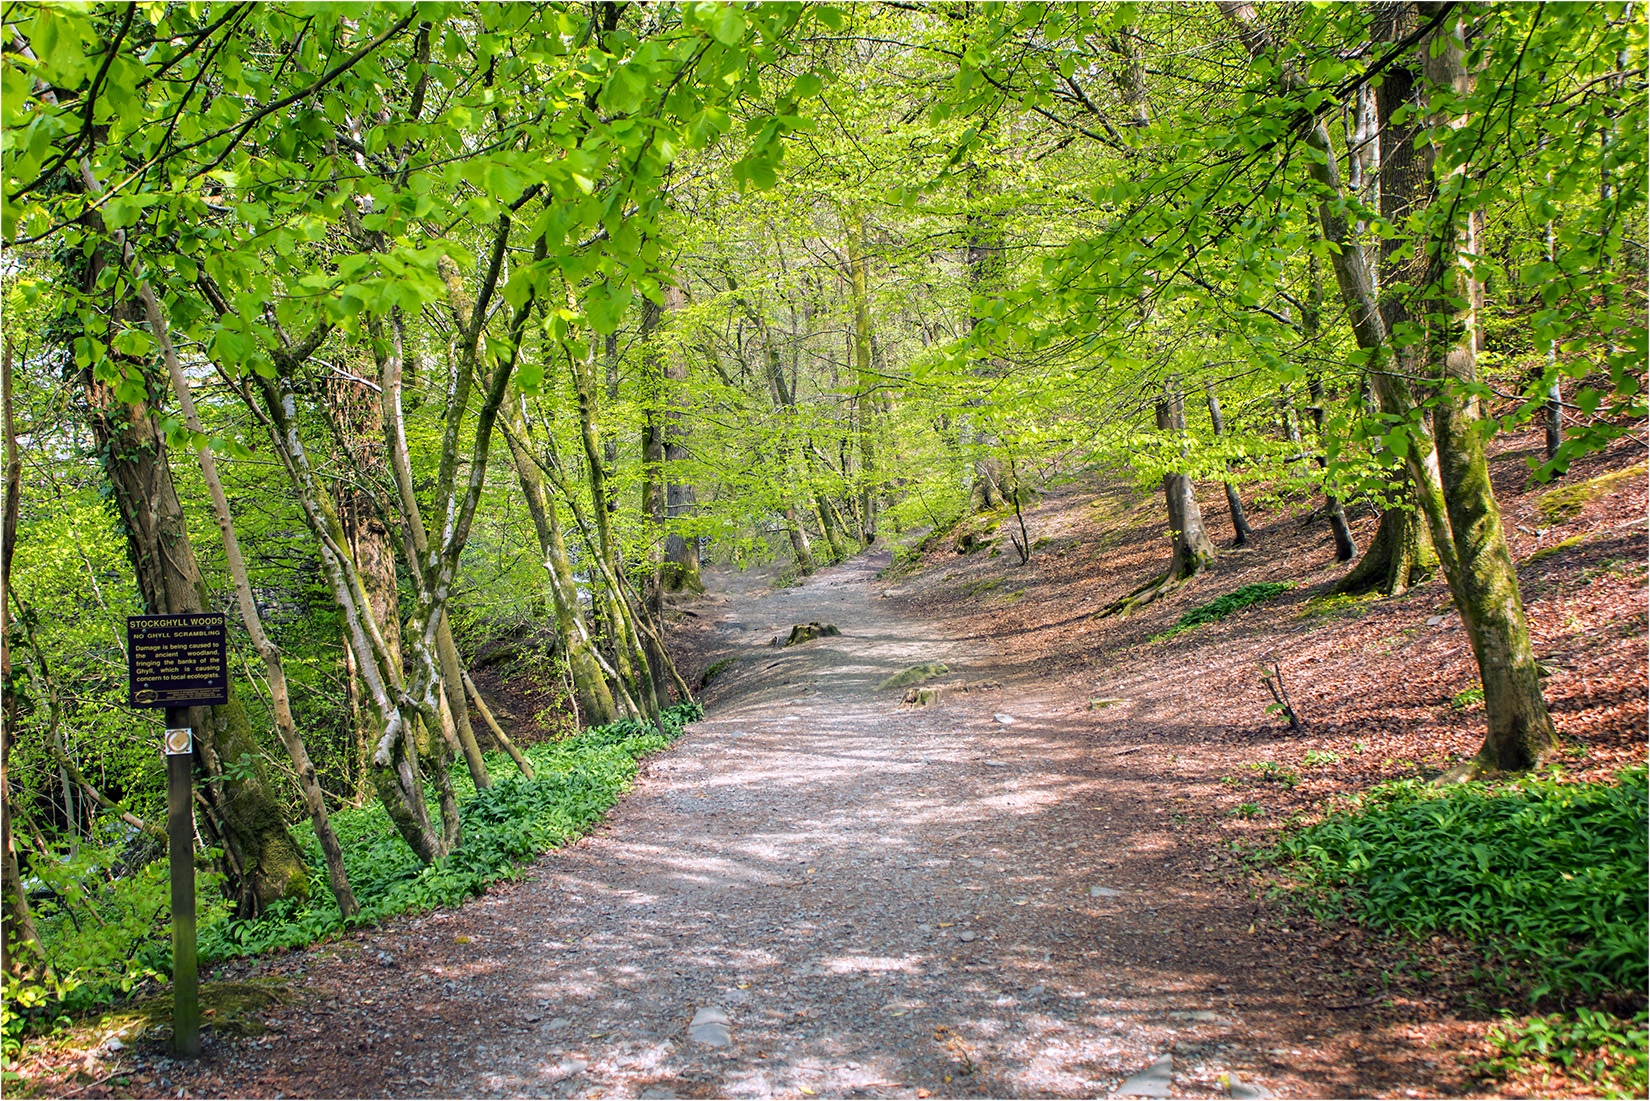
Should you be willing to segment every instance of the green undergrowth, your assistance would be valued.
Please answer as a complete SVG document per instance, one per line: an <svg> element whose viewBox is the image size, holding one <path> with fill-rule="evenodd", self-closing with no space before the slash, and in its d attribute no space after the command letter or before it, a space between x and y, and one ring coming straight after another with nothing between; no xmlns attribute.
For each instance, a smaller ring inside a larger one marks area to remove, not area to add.
<svg viewBox="0 0 1650 1101"><path fill-rule="evenodd" d="M1527 1064L1538 1060L1558 1066L1574 1076L1590 1080L1597 1096L1612 1098L1642 1098L1650 1094L1650 1014L1642 1010L1629 1020L1581 1006L1570 1014L1559 1013L1506 1020L1490 1029L1487 1035L1495 1056L1476 1063L1473 1069L1480 1076L1495 1079L1509 1078Z"/></svg>
<svg viewBox="0 0 1650 1101"><path fill-rule="evenodd" d="M206 962L308 943L351 925L371 924L397 914L454 905L483 892L489 883L512 877L522 864L585 833L628 788L641 758L666 746L701 712L695 703L667 711L662 730L631 720L621 720L560 741L540 743L525 750L536 774L530 781L502 754L487 761L495 780L492 787L477 793L461 760L454 765L453 778L461 804L462 838L457 850L444 859L424 866L403 842L378 803L332 816L345 852L346 869L362 913L344 920L330 892L321 887L302 906L276 906L255 921L223 921L202 932L199 951ZM306 851L317 885L327 883L319 849L305 832Z"/></svg>
<svg viewBox="0 0 1650 1101"><path fill-rule="evenodd" d="M1420 936L1443 932L1463 936L1529 964L1531 1003L1551 994L1643 994L1650 976L1647 930L1647 773L1643 765L1619 773L1618 782L1571 784L1545 779L1435 787L1413 779L1382 785L1316 823L1284 835L1269 855L1304 881L1308 901L1321 915L1345 913L1374 927L1401 930Z"/></svg>
<svg viewBox="0 0 1650 1101"><path fill-rule="evenodd" d="M1293 587L1292 583L1280 582L1264 582L1244 586L1184 614L1175 625L1148 640L1153 642L1167 639L1198 626L1219 620L1253 604L1271 599Z"/></svg>
<svg viewBox="0 0 1650 1101"><path fill-rule="evenodd" d="M461 759L454 763L452 777L460 802L462 840L453 854L431 865L423 865L397 834L380 804L340 810L331 815L361 914L345 920L328 888L324 864L307 822L292 831L304 848L314 887L307 903L278 903L256 920L234 920L208 887L200 892L199 959L204 963L311 943L347 928L373 924L395 915L459 904L499 880L516 876L526 862L587 832L630 786L641 758L667 746L702 712L696 703L669 708L659 728L627 719L524 749L536 773L530 781L502 754L487 759L495 784L478 794ZM170 929L165 858L127 876L113 876L105 869L82 882L104 881L99 897L77 899L80 918L65 907L69 921L44 914L41 933L54 969L50 985L6 980L4 1033L6 1061L13 1059L24 1032L113 1003L147 979L167 977L170 970ZM431 790L431 820L438 821Z"/></svg>
<svg viewBox="0 0 1650 1101"><path fill-rule="evenodd" d="M1285 833L1267 857L1297 879L1300 897L1321 918L1348 916L1375 928L1425 936L1441 932L1470 938L1495 956L1519 962L1515 985L1532 1006L1554 997L1572 1006L1563 1013L1507 1020L1488 1035L1497 1056L1475 1067L1482 1076L1507 1077L1532 1060L1546 1060L1590 1079L1602 1096L1645 1097L1647 1067L1645 992L1650 973L1647 927L1647 862L1649 858L1646 766L1621 771L1614 783L1567 784L1551 779L1462 784L1441 789L1413 779L1382 785L1310 825ZM1638 1006L1637 1016L1624 1019L1587 1002Z"/></svg>
<svg viewBox="0 0 1650 1101"><path fill-rule="evenodd" d="M1334 617L1344 619L1362 618L1380 597L1378 592L1372 591L1365 593L1333 593L1308 600L1295 618L1299 620Z"/></svg>

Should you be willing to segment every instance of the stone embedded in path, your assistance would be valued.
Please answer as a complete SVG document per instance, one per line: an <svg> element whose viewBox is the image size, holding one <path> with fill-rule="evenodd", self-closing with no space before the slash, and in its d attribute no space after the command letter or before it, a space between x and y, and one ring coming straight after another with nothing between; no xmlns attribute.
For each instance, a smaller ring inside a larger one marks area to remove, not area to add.
<svg viewBox="0 0 1650 1101"><path fill-rule="evenodd" d="M1013 724L1017 720L1012 716L1001 713L994 714L994 720L1001 724Z"/></svg>
<svg viewBox="0 0 1650 1101"><path fill-rule="evenodd" d="M1101 886L1092 886L1090 889L1090 896L1098 898L1121 897L1123 892L1117 889Z"/></svg>
<svg viewBox="0 0 1650 1101"><path fill-rule="evenodd" d="M977 933L971 930L965 930L958 935L958 940L964 943L968 943L977 939Z"/></svg>
<svg viewBox="0 0 1650 1101"><path fill-rule="evenodd" d="M689 1026L689 1038L698 1043L713 1047L725 1047L730 1045L731 1039L728 1016L721 1008L714 1006L706 1006L697 1010Z"/></svg>
<svg viewBox="0 0 1650 1101"><path fill-rule="evenodd" d="M588 1068L588 1061L581 1058L574 1057L562 1060L547 1069L545 1076L548 1081L553 1084L559 1082L583 1071Z"/></svg>
<svg viewBox="0 0 1650 1101"><path fill-rule="evenodd" d="M1236 1099L1251 1099L1257 1101L1273 1098L1274 1094L1263 1086L1256 1083L1245 1083L1234 1073L1228 1073L1227 1078L1227 1095Z"/></svg>
<svg viewBox="0 0 1650 1101"><path fill-rule="evenodd" d="M1108 1096L1115 1098L1130 1097L1164 1098L1169 1096L1173 1069L1172 1056L1165 1053L1146 1068L1128 1078Z"/></svg>

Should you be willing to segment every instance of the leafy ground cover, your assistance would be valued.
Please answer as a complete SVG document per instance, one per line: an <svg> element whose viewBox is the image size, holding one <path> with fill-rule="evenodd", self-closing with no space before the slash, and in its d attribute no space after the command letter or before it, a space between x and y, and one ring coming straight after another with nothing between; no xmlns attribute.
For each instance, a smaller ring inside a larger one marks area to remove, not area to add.
<svg viewBox="0 0 1650 1101"><path fill-rule="evenodd" d="M1383 784L1308 825L1284 832L1268 855L1300 880L1319 919L1349 916L1377 929L1396 930L1422 937L1439 932L1462 936L1517 964L1517 968L1485 979L1522 987L1533 1009L1544 1000L1568 995L1625 1006L1642 995L1650 978L1647 910L1650 815L1644 766L1623 770L1616 782L1568 784L1545 778L1439 788L1414 780ZM1477 1067L1482 1074L1506 1074L1525 1058L1543 1058L1591 1075L1607 1093L1643 1097L1649 1060L1643 1009L1631 1018L1577 1004L1569 1012L1518 1019L1490 1031L1496 1055Z"/></svg>
<svg viewBox="0 0 1650 1101"><path fill-rule="evenodd" d="M1294 587L1290 582L1263 582L1246 585L1219 597L1184 614L1171 628L1152 637L1151 641L1163 640L1207 623L1215 622L1251 605L1269 600Z"/></svg>
<svg viewBox="0 0 1650 1101"><path fill-rule="evenodd" d="M1532 1000L1575 989L1588 995L1643 990L1649 977L1646 896L1650 889L1646 770L1642 766L1623 771L1618 783L1568 784L1542 779L1440 788L1415 780L1384 784L1313 823L1282 834L1272 856L1320 890L1314 906L1324 916L1340 910L1372 925L1420 934L1448 932L1495 945L1526 962L1539 978L1529 991Z"/></svg>
<svg viewBox="0 0 1650 1101"><path fill-rule="evenodd" d="M585 833L630 786L640 759L670 744L702 710L690 702L667 710L659 728L626 719L557 741L544 741L523 748L535 771L533 780L519 774L501 754L488 762L496 779L493 787L477 793L461 760L454 763L452 777L461 801L462 841L448 858L424 866L398 836L380 804L345 809L332 815L361 914L346 920L323 886L303 905L278 905L255 920L233 920L214 895L215 883L199 883L202 922L198 941L201 964L311 943L350 927L374 924L396 914L456 905L515 873L524 863ZM106 1005L153 979L164 979L170 971L169 899L165 858L147 865L137 876L109 878L92 866L66 865L53 876L60 903L42 908L41 917L53 955L50 985L6 983L4 1034L8 1061L27 1031ZM306 827L297 830L317 885L326 883L320 850ZM93 886L108 878L113 885L101 894ZM86 845L86 855L114 850Z"/></svg>

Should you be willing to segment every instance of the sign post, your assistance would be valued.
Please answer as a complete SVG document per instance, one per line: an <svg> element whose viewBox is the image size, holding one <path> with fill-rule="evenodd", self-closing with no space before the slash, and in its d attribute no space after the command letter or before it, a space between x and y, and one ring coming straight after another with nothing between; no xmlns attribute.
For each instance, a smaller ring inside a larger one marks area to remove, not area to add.
<svg viewBox="0 0 1650 1101"><path fill-rule="evenodd" d="M189 708L228 703L226 622L219 613L127 617L130 701L134 708L165 708L166 725L164 751L168 778L168 841L172 911L174 1000L173 1045L176 1055L194 1057L200 1053L196 912L193 856L194 840L192 804L193 732L189 724Z"/></svg>

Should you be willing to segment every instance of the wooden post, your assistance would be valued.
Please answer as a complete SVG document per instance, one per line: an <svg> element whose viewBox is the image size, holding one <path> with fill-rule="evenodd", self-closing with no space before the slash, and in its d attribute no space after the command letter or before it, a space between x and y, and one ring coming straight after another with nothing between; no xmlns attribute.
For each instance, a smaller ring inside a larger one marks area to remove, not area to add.
<svg viewBox="0 0 1650 1101"><path fill-rule="evenodd" d="M173 1020L173 1050L177 1056L194 1057L200 1054L200 1013L198 993L196 909L193 855L194 834L192 811L192 737L174 745L172 731L187 729L190 708L166 707L167 742L168 812L167 824L172 912L174 1003Z"/></svg>

